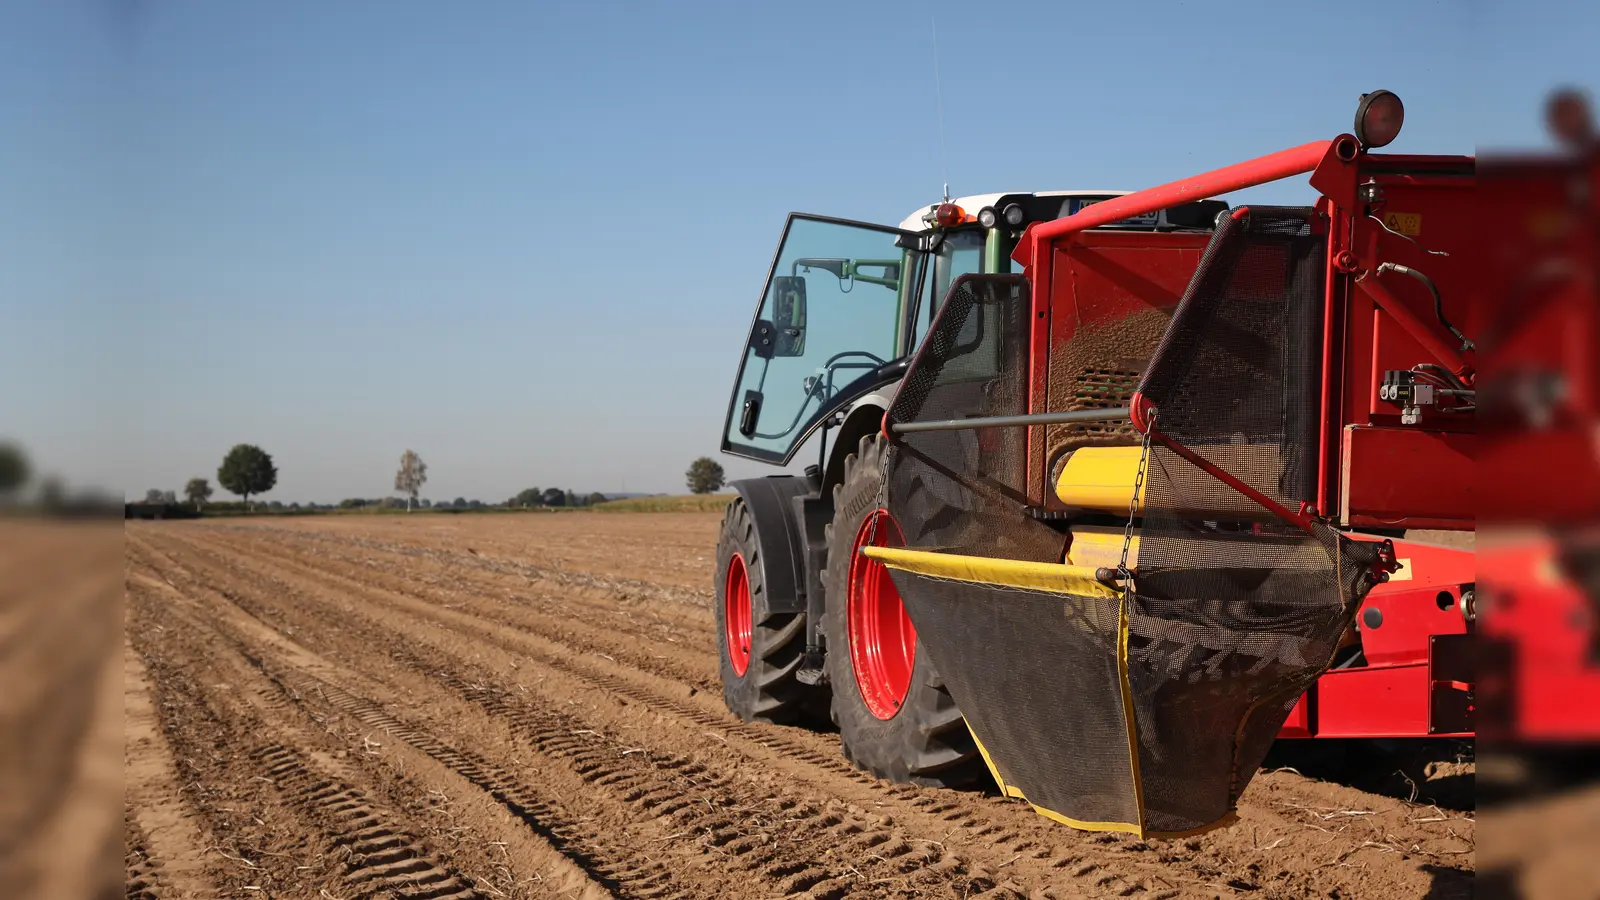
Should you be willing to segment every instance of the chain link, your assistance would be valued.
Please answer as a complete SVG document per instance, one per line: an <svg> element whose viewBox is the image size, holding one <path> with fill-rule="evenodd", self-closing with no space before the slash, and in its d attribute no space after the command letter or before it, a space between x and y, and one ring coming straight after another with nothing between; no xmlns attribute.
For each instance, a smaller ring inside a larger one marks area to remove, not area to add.
<svg viewBox="0 0 1600 900"><path fill-rule="evenodd" d="M878 514L878 510L886 510L889 462L894 451L894 446L891 441L883 449L874 462L878 465L878 473L880 484L874 510L869 514L873 516L865 546L877 546L875 542L879 523L882 517Z"/></svg>
<svg viewBox="0 0 1600 900"><path fill-rule="evenodd" d="M1132 591L1132 574L1128 566L1128 560L1133 539L1135 518L1138 514L1156 420L1156 410L1150 410L1147 426L1142 439L1141 452L1125 527L1124 538L1118 569L1119 576L1122 580L1125 594Z"/></svg>

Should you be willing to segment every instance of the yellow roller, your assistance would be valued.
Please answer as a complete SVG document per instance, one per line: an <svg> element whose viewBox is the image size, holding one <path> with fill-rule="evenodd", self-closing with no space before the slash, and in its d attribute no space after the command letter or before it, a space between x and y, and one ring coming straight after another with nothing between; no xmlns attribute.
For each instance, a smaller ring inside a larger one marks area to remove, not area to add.
<svg viewBox="0 0 1600 900"><path fill-rule="evenodd" d="M1066 561L1070 565L1094 569L1105 567L1115 568L1120 564L1125 536L1124 529L1120 527L1100 526L1076 526L1070 529L1071 541ZM1138 559L1139 537L1134 534L1129 549L1130 566Z"/></svg>
<svg viewBox="0 0 1600 900"><path fill-rule="evenodd" d="M1059 500L1072 507L1127 516L1142 452L1139 446L1084 447L1071 451L1060 465L1054 489ZM1272 514L1243 495L1233 492L1197 468L1169 453L1153 456L1151 465L1161 465L1168 475L1192 478L1195 484L1209 486L1203 490L1188 491L1178 498L1168 498L1174 512L1186 515L1248 521L1269 519ZM1237 445L1198 445L1194 449L1228 472L1271 471L1282 466L1277 444ZM1142 489L1134 514L1143 514L1145 497Z"/></svg>
<svg viewBox="0 0 1600 900"><path fill-rule="evenodd" d="M1056 495L1064 504L1085 509L1126 514L1129 510L1141 452L1140 446L1118 446L1114 447L1086 447L1073 450L1063 463L1055 484ZM1141 495L1138 509L1142 512L1143 497Z"/></svg>

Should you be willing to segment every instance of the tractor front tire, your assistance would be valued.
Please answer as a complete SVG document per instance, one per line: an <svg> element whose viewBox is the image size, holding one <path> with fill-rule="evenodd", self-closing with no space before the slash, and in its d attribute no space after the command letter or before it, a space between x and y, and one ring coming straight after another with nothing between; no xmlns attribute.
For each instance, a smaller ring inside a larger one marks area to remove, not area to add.
<svg viewBox="0 0 1600 900"><path fill-rule="evenodd" d="M795 675L801 664L805 643L805 616L801 613L772 613L768 610L759 537L743 499L734 499L727 507L718 544L715 589L715 615L724 699L728 708L743 720L787 724L796 723L806 715L813 688L797 681Z"/></svg>
<svg viewBox="0 0 1600 900"><path fill-rule="evenodd" d="M828 557L824 627L827 647L826 665L832 690L832 717L839 729L844 755L859 768L888 781L940 787L966 787L982 782L987 773L969 729L928 655L908 630L900 640L896 628L909 628L909 619L882 629L864 627L860 609L852 621L851 604L877 590L873 605L905 615L882 566L858 555L862 542L893 543L900 531L880 505L884 458L878 435L863 437L857 452L845 458L843 482L834 488L834 520L827 528ZM885 680L882 672L874 672L863 654L878 655L879 651L896 657ZM882 648L862 644L889 635ZM866 671L858 674L857 659L861 658ZM871 524L878 517L884 535ZM915 647L908 655L901 647Z"/></svg>

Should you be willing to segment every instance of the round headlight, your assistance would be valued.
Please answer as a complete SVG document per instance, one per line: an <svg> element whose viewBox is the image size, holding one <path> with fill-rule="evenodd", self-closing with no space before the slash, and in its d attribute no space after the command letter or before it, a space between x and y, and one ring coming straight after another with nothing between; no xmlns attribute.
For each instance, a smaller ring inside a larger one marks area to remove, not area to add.
<svg viewBox="0 0 1600 900"><path fill-rule="evenodd" d="M1013 227L1020 226L1023 222L1025 217L1023 208L1017 203L1012 203L1007 205L1003 211L1003 216L1006 222Z"/></svg>
<svg viewBox="0 0 1600 900"><path fill-rule="evenodd" d="M1355 134L1364 148L1380 148L1392 142L1399 135L1404 119L1404 108L1399 96L1385 89L1362 95L1355 118Z"/></svg>
<svg viewBox="0 0 1600 900"><path fill-rule="evenodd" d="M978 214L977 218L980 225L986 229L993 228L996 224L998 220L997 215L993 207L985 206Z"/></svg>

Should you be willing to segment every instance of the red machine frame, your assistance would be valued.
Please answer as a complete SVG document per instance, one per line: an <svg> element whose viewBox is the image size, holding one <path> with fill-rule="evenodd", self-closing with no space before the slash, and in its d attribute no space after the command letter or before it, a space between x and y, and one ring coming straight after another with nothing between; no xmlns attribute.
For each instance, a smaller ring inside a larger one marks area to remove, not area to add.
<svg viewBox="0 0 1600 900"><path fill-rule="evenodd" d="M1438 364L1470 387L1475 377L1475 354L1438 323L1427 289L1408 279L1380 277L1379 262L1397 263L1431 273L1439 290L1444 314L1469 334L1476 333L1472 264L1445 265L1440 256L1472 257L1474 157L1369 154L1348 134L1306 144L1091 206L1073 216L1029 226L1013 254L1033 286L1030 414L1050 409L1049 354L1076 322L1056 323L1054 296L1081 297L1075 281L1121 271L1122 309L1108 312L1135 313L1141 305L1174 304L1206 243L1206 235L1096 231L1088 229L1308 172L1317 198L1314 227L1325 228L1328 241L1322 357L1322 410L1316 503L1285 510L1220 472L1212 473L1304 528L1313 517L1347 528L1473 530L1476 440L1472 416L1438 413L1425 425L1402 425L1398 408L1377 397L1384 371ZM1400 539L1393 543L1398 572L1371 592L1358 616L1365 665L1328 671L1298 703L1280 734L1285 737L1471 737L1475 701L1470 655L1470 603L1462 601L1475 579L1472 551ZM1050 508L1043 425L1029 430L1028 484L1036 502ZM1149 430L1137 396L1132 414L1141 431ZM1090 252L1102 252L1099 264L1080 265Z"/></svg>

